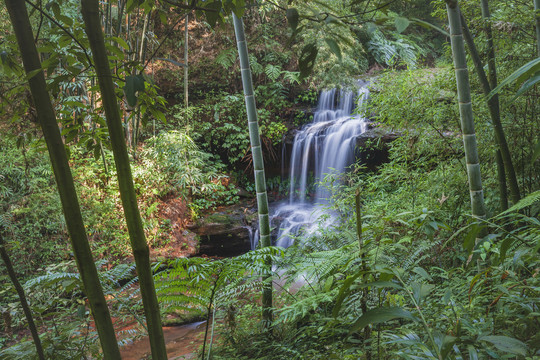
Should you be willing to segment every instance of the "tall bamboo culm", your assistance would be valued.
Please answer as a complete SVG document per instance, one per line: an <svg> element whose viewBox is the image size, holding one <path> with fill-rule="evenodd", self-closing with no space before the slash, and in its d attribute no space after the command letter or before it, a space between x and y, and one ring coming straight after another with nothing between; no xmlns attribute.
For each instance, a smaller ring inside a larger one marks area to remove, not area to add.
<svg viewBox="0 0 540 360"><path fill-rule="evenodd" d="M153 360L165 360L167 357L161 322L159 306L156 295L150 263L149 252L138 207L129 158L123 132L122 123L104 40L99 14L99 5L98 0L82 0L82 13L86 32L92 52L104 109L117 172L120 194L139 280L143 305L146 318L152 356Z"/></svg>
<svg viewBox="0 0 540 360"><path fill-rule="evenodd" d="M184 93L184 105L187 110L189 105L189 101L188 97L189 93L188 77L189 73L188 60L188 51L189 31L188 27L189 23L189 16L187 13L185 18L184 39ZM186 5L189 5L188 1L186 1Z"/></svg>
<svg viewBox="0 0 540 360"><path fill-rule="evenodd" d="M535 24L536 28L537 48L537 53L539 58L540 56L540 0L534 0L534 4Z"/></svg>
<svg viewBox="0 0 540 360"><path fill-rule="evenodd" d="M35 43L32 29L24 0L5 0L6 5L17 40L25 71L28 74L40 70L28 79L31 92L37 112L38 118L47 146L72 247L86 296L87 296L95 323L105 359L120 359L120 354L108 307L102 289L90 248L71 171L69 167L67 156L48 91Z"/></svg>
<svg viewBox="0 0 540 360"><path fill-rule="evenodd" d="M268 200L267 196L263 158L259 130L257 110L254 96L252 78L244 29L243 21L233 13L233 20L240 62L240 66L248 120L248 124L252 154L258 207L260 242L262 247L266 247L271 245L270 233ZM263 320L268 327L272 320L272 287L270 282L263 289L263 296L262 300L263 310ZM267 264L269 272L272 264Z"/></svg>
<svg viewBox="0 0 540 360"><path fill-rule="evenodd" d="M454 0L447 0L446 3L450 28L452 52L454 63L458 94L458 98L466 161L472 212L473 217L482 219L486 216L481 178L480 166L479 162L473 116L470 92L470 87L462 29L458 1Z"/></svg>

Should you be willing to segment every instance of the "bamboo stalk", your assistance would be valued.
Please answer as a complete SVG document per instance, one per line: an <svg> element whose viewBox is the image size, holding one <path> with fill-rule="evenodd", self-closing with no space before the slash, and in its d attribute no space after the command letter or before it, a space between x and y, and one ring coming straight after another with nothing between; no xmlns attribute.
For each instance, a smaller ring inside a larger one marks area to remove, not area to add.
<svg viewBox="0 0 540 360"><path fill-rule="evenodd" d="M503 170L509 180L510 190L513 202L516 203L520 200L520 193L516 175L506 137L502 124L500 114L500 107L498 93L490 98L488 96L497 83L497 78L495 64L495 56L493 48L491 48L488 65L489 67L490 80L485 74L484 67L473 39L463 15L461 13L461 20L464 40L465 39L485 96L488 98L487 103L492 121L495 138L500 154L500 159L503 164L498 163L498 167ZM506 198L505 191L501 191L501 198ZM491 47L494 45L491 39ZM490 47L488 39L488 49ZM499 181L500 186L503 184ZM486 13L489 14L489 9Z"/></svg>
<svg viewBox="0 0 540 360"><path fill-rule="evenodd" d="M450 27L452 52L454 63L461 123L466 161L472 212L473 217L482 219L486 216L480 169L474 125L473 115L470 92L470 86L461 23L459 6L457 0L446 0L448 18Z"/></svg>
<svg viewBox="0 0 540 360"><path fill-rule="evenodd" d="M188 80L189 71L188 64L188 51L189 31L188 27L189 23L189 16L187 13L185 18L184 41L184 70L184 102L186 110L189 105L189 101L188 96L189 95ZM188 0L186 2L187 6L188 4Z"/></svg>
<svg viewBox="0 0 540 360"><path fill-rule="evenodd" d="M246 106L253 162L258 209L259 219L259 229L261 246L266 247L271 246L269 216L268 201L266 187L264 167L259 130L258 119L254 94L246 40L245 35L243 21L233 13L233 20L240 62L240 67ZM271 284L267 284L263 289L263 319L268 327L272 320L272 289ZM269 270L271 267L271 263L267 264ZM270 276L266 274L266 279Z"/></svg>
<svg viewBox="0 0 540 360"><path fill-rule="evenodd" d="M537 45L537 49L538 57L540 57L540 0L534 0L534 7L535 23L536 31Z"/></svg>
<svg viewBox="0 0 540 360"><path fill-rule="evenodd" d="M77 265L94 319L105 359L120 359L120 354L108 307L102 289L92 255L83 221L72 175L70 170L67 156L48 91L46 85L44 73L41 69L41 65L38 52L35 45L30 22L24 1L14 0L5 0L18 43L26 74L33 74L28 80L40 123L47 146L60 197L64 215Z"/></svg>
<svg viewBox="0 0 540 360"><path fill-rule="evenodd" d="M114 156L121 198L140 284L141 294L147 325L153 360L163 360L167 359L160 314L159 306L156 295L150 263L149 252L138 207L127 149L123 135L121 118L107 55L102 28L99 19L99 9L98 0L82 0L82 13L86 31L92 52L108 126L111 144Z"/></svg>

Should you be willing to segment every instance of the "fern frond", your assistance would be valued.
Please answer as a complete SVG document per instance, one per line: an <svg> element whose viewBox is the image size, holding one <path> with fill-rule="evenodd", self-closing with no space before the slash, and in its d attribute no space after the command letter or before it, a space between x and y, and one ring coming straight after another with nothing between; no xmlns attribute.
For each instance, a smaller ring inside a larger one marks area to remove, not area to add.
<svg viewBox="0 0 540 360"><path fill-rule="evenodd" d="M499 216L510 213L517 212L534 204L539 201L540 201L540 190L539 190L530 194L526 197L522 199L517 203L507 210L498 215Z"/></svg>

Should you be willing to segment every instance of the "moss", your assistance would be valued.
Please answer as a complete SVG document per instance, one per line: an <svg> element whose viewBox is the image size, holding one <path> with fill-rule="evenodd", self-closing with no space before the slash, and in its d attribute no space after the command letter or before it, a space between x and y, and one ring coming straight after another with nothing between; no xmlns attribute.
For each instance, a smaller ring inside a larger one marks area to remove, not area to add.
<svg viewBox="0 0 540 360"><path fill-rule="evenodd" d="M222 214L213 214L201 219L200 220L200 225L207 224L216 224L214 223L229 225L233 223L233 220L230 215Z"/></svg>

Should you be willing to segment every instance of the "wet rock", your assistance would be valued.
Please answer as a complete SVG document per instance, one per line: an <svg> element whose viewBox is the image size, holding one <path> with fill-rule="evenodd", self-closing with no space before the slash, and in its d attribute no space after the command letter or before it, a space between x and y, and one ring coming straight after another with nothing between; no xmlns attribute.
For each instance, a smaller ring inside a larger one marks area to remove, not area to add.
<svg viewBox="0 0 540 360"><path fill-rule="evenodd" d="M401 134L384 130L380 128L374 127L366 131L357 137L356 141L357 149L357 157L361 159L362 163L366 165L369 169L373 169L388 161L388 144L397 139Z"/></svg>
<svg viewBox="0 0 540 360"><path fill-rule="evenodd" d="M253 210L242 206L238 206L221 212L208 215L197 220L195 224L191 226L191 231L198 235L199 239L199 249L198 253L210 256L221 256L226 257L239 255L245 253L251 249L251 230L248 225L253 217Z"/></svg>

